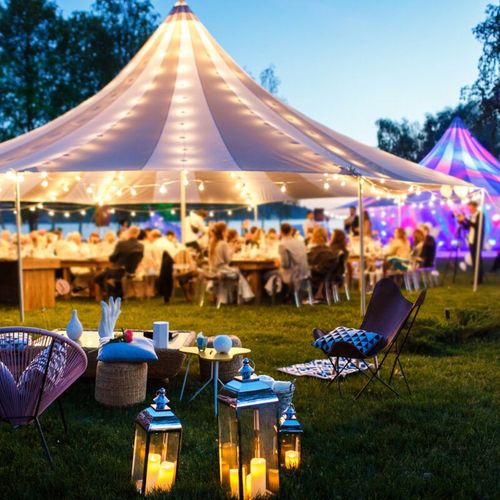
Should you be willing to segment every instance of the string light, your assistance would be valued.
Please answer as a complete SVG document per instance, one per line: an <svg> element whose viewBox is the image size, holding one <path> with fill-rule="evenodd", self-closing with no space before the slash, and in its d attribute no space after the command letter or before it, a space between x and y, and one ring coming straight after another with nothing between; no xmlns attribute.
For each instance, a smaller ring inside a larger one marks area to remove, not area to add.
<svg viewBox="0 0 500 500"><path fill-rule="evenodd" d="M52 210L50 210L48 214L49 214L50 217L53 217L55 214L56 213Z"/></svg>
<svg viewBox="0 0 500 500"><path fill-rule="evenodd" d="M150 217L154 217L155 216L155 212L154 211L150 211L149 213Z"/></svg>
<svg viewBox="0 0 500 500"><path fill-rule="evenodd" d="M86 215L86 210L81 210L80 213L83 217L84 216Z"/></svg>
<svg viewBox="0 0 500 500"><path fill-rule="evenodd" d="M131 217L136 217L136 213L137 212L133 211L130 213Z"/></svg>
<svg viewBox="0 0 500 500"><path fill-rule="evenodd" d="M162 184L160 187L159 192L162 194L166 194L167 192L168 191L166 186L164 185L166 184Z"/></svg>
<svg viewBox="0 0 500 500"><path fill-rule="evenodd" d="M324 182L323 186L325 190L329 190L330 186L331 185L327 182Z"/></svg>
<svg viewBox="0 0 500 500"><path fill-rule="evenodd" d="M110 214L115 214L116 212L117 211L113 208L112 207L109 211Z"/></svg>
<svg viewBox="0 0 500 500"><path fill-rule="evenodd" d="M37 206L38 209L41 210L44 208L43 204L41 203L40 202Z"/></svg>
<svg viewBox="0 0 500 500"><path fill-rule="evenodd" d="M280 190L282 193L286 193L287 191L287 187L285 183L284 182L281 186Z"/></svg>
<svg viewBox="0 0 500 500"><path fill-rule="evenodd" d="M198 187L198 189L201 193L202 192L205 190L205 186L203 182L201 182Z"/></svg>
<svg viewBox="0 0 500 500"><path fill-rule="evenodd" d="M64 211L64 216L65 218L69 218L70 216L70 214L67 210L65 213Z"/></svg>
<svg viewBox="0 0 500 500"><path fill-rule="evenodd" d="M209 212L209 217L213 218L214 216L214 212L212 211Z"/></svg>
<svg viewBox="0 0 500 500"><path fill-rule="evenodd" d="M228 210L227 212L228 216L232 216L233 215L233 211L232 210Z"/></svg>
<svg viewBox="0 0 500 500"><path fill-rule="evenodd" d="M32 206L29 208L30 213L31 212L35 212L36 211L36 207Z"/></svg>
<svg viewBox="0 0 500 500"><path fill-rule="evenodd" d="M172 214L170 215L175 215L176 214L176 210L175 209L171 209L170 213Z"/></svg>
<svg viewBox="0 0 500 500"><path fill-rule="evenodd" d="M86 191L88 194L92 194L93 192L93 188L90 186L89 185L86 189Z"/></svg>
<svg viewBox="0 0 500 500"><path fill-rule="evenodd" d="M135 197L137 195L137 191L135 187L131 187L130 190L130 194Z"/></svg>
<svg viewBox="0 0 500 500"><path fill-rule="evenodd" d="M41 185L43 188L47 188L49 184L49 183L45 178L43 181L42 179Z"/></svg>

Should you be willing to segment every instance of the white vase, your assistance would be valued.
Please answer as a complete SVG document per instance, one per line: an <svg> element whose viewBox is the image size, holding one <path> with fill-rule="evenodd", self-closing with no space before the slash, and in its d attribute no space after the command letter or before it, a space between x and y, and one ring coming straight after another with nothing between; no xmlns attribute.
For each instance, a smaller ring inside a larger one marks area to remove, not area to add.
<svg viewBox="0 0 500 500"><path fill-rule="evenodd" d="M78 318L77 314L77 310L73 310L71 318L69 323L67 324L66 329L67 336L72 340L77 341L81 336L83 332L83 328L81 323Z"/></svg>

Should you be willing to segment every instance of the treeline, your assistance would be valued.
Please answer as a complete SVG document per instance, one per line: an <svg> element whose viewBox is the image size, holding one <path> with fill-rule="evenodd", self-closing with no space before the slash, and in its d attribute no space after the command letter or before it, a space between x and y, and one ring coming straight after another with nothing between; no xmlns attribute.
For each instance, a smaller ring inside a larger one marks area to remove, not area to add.
<svg viewBox="0 0 500 500"><path fill-rule="evenodd" d="M64 17L56 2L49 0L0 0L0 141L13 137L43 124L53 119L97 92L117 74L148 38L157 25L159 18L149 0L96 0L90 11L72 13L69 17Z"/></svg>
<svg viewBox="0 0 500 500"><path fill-rule="evenodd" d="M386 118L379 119L376 123L378 128L377 136L379 148L407 159L418 162L426 156L448 127L455 116L460 116L471 131L488 150L498 158L500 153L500 5L489 4L486 9L486 17L484 21L476 26L472 31L477 40L482 44L483 50L478 65L478 76L476 82L470 86L462 89L461 102L454 108L448 108L433 114L427 114L424 123L410 122L406 119L397 121Z"/></svg>

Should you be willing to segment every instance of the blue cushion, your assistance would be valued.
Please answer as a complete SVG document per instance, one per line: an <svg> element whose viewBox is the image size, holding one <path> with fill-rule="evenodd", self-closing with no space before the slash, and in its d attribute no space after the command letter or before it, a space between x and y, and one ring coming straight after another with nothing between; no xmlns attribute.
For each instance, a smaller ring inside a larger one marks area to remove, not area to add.
<svg viewBox="0 0 500 500"><path fill-rule="evenodd" d="M379 342L383 340L383 337L379 334L358 329L343 327L342 326L315 340L312 345L322 350L326 353L330 351L335 342L346 342L352 344L364 355L368 355Z"/></svg>
<svg viewBox="0 0 500 500"><path fill-rule="evenodd" d="M111 362L130 362L139 363L151 361L159 361L154 349L153 341L149 339L141 337L136 337L131 343L119 342L108 343L101 347L97 359L98 361Z"/></svg>

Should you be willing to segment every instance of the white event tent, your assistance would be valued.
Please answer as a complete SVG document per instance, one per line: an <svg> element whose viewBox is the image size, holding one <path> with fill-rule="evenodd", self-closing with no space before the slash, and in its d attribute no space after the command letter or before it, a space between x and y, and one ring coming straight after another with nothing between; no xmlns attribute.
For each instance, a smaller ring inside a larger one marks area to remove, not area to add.
<svg viewBox="0 0 500 500"><path fill-rule="evenodd" d="M357 193L362 202L364 186L369 185L371 190L390 196L406 193L411 185L418 184L425 189L434 189L444 185L469 185L464 182L365 145L332 130L307 117L265 91L221 48L183 0L179 0L168 16L129 64L100 92L52 122L0 145L0 172L3 176L0 201L11 200L16 190L18 229L20 225L20 199L37 202L57 201L90 205L169 202L180 202L183 228L185 223L186 203L240 203L251 206L272 201L329 196L349 196Z"/></svg>

